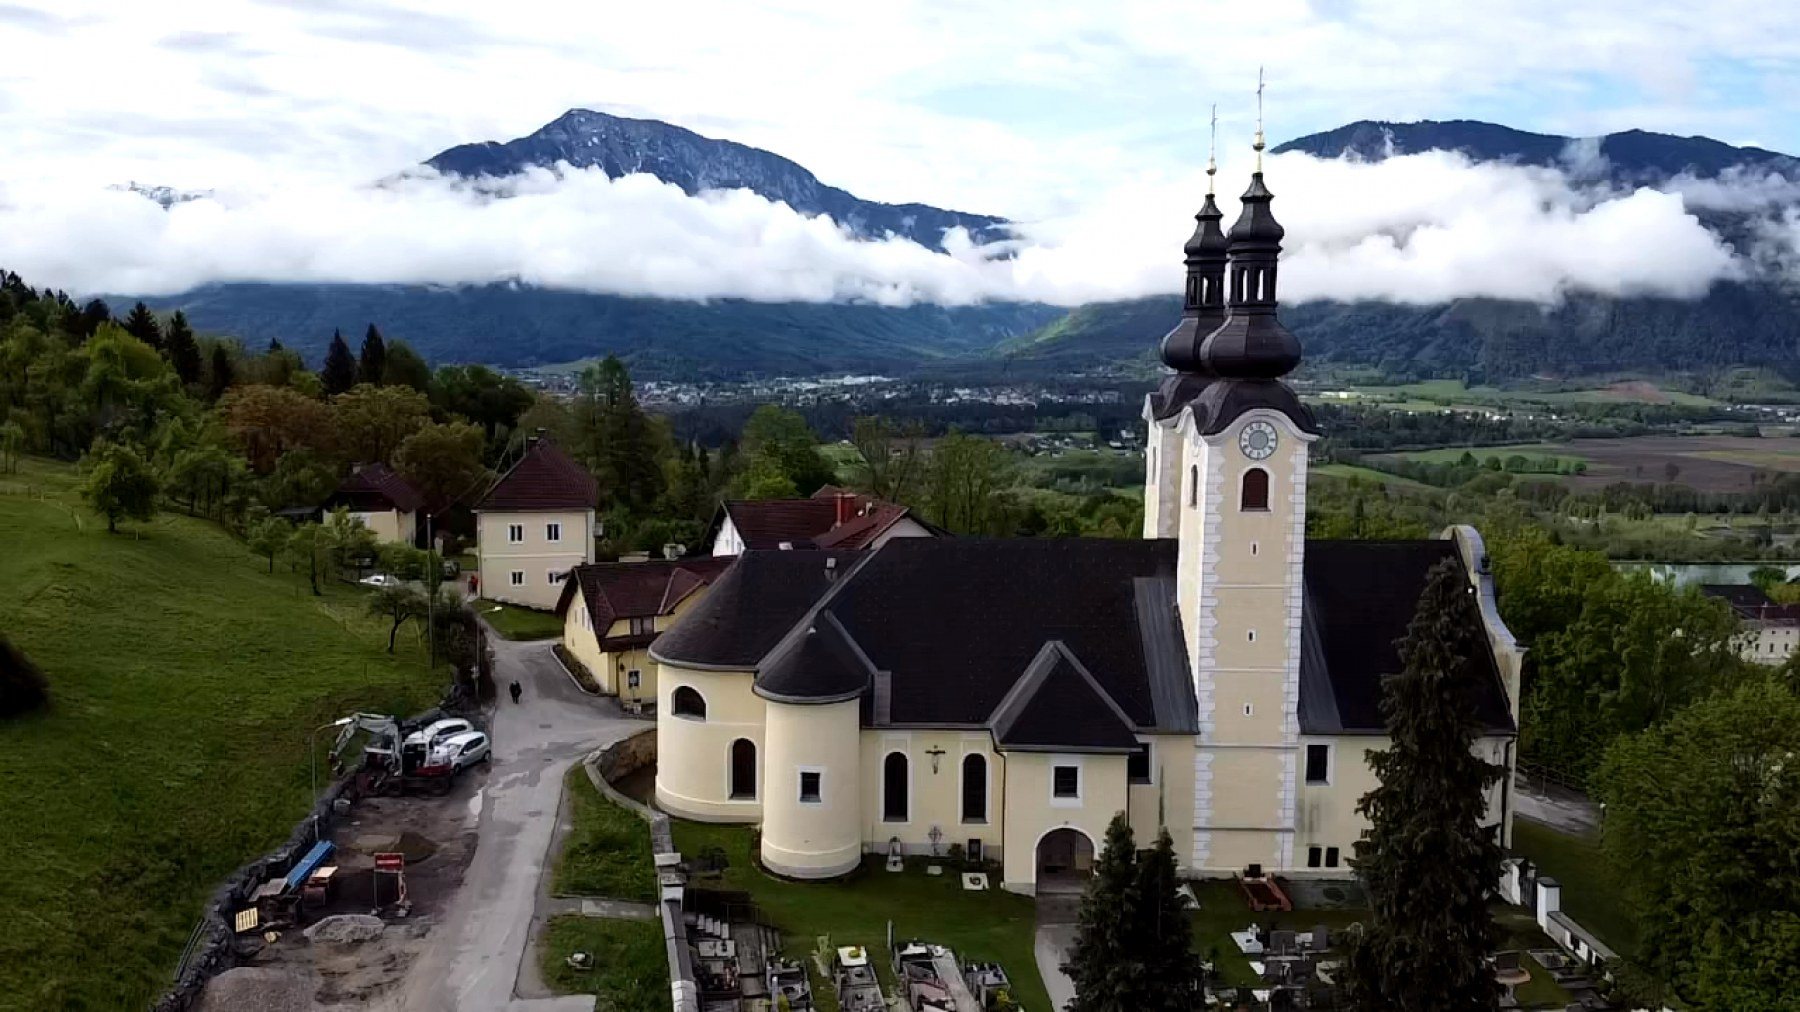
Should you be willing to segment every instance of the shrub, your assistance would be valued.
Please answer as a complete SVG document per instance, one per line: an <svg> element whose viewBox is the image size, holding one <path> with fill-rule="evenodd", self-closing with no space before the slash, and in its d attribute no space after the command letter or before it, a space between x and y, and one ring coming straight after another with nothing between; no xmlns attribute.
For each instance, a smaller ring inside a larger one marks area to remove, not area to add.
<svg viewBox="0 0 1800 1012"><path fill-rule="evenodd" d="M42 672L15 646L0 634L0 716L11 716L28 712L43 706L48 702L48 684Z"/></svg>

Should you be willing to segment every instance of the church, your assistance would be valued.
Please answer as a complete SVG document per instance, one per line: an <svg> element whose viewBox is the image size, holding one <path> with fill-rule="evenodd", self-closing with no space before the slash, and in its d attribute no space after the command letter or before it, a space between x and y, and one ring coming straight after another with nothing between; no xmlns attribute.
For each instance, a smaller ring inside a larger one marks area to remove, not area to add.
<svg viewBox="0 0 1800 1012"><path fill-rule="evenodd" d="M1351 849L1366 824L1354 807L1375 782L1365 753L1386 747L1380 695L1431 568L1454 559L1471 586L1466 619L1489 647L1465 675L1481 728L1474 750L1508 770L1488 799L1488 823L1509 844L1522 651L1500 620L1480 535L1464 526L1421 541L1308 541L1305 534L1309 447L1321 434L1312 413L1283 379L1301 362L1301 345L1277 317L1278 261L1283 237L1261 169L1259 164L1228 234L1210 188L1187 245L1184 314L1160 347L1171 374L1148 397L1144 540L897 538L870 550L749 550L649 650L659 669L657 804L679 818L760 825L760 859L771 872L800 879L832 878L856 868L866 854L945 854L951 846L1001 865L1003 887L1025 893L1076 886L1090 867L1110 819L1123 811L1142 842L1167 827L1187 875L1233 876L1254 868L1295 878L1348 878Z"/></svg>

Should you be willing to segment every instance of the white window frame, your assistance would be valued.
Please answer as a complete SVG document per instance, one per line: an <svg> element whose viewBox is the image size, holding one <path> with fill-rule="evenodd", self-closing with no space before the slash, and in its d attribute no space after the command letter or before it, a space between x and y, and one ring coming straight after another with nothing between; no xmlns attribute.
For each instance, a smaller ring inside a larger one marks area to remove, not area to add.
<svg viewBox="0 0 1800 1012"><path fill-rule="evenodd" d="M522 544L524 541L524 524L508 524L508 544Z"/></svg>
<svg viewBox="0 0 1800 1012"><path fill-rule="evenodd" d="M1059 757L1051 761L1048 782L1049 803L1052 807L1067 808L1081 807L1084 803L1085 787L1084 763L1080 756ZM1074 768L1076 777L1076 793L1072 796L1058 796L1056 786L1056 770L1064 767Z"/></svg>
<svg viewBox="0 0 1800 1012"><path fill-rule="evenodd" d="M796 795L798 804L809 806L822 806L824 802L825 788L824 782L825 768L818 766L799 766L796 770ZM810 773L818 776L818 793L816 799L808 800L805 795L804 786L805 775Z"/></svg>
<svg viewBox="0 0 1800 1012"><path fill-rule="evenodd" d="M1302 780L1308 786L1329 786L1333 783L1335 751L1329 742L1306 742L1302 760ZM1308 774L1311 750L1315 748L1323 748L1325 752L1325 777L1321 780L1312 780Z"/></svg>
<svg viewBox="0 0 1800 1012"><path fill-rule="evenodd" d="M510 586L515 587L521 587L525 586L525 572L521 570L510 571L509 580Z"/></svg>
<svg viewBox="0 0 1800 1012"><path fill-rule="evenodd" d="M556 543L560 542L561 526L560 522L547 522L545 526L545 541L552 543Z"/></svg>
<svg viewBox="0 0 1800 1012"><path fill-rule="evenodd" d="M551 570L547 572L547 581L549 585L554 586L559 585L565 581L568 576L568 572L564 570Z"/></svg>

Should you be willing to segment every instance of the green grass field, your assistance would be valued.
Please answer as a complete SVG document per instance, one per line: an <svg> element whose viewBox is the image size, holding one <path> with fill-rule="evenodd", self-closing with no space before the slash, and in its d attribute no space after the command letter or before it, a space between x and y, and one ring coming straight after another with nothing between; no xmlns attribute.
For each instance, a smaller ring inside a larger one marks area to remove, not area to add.
<svg viewBox="0 0 1800 1012"><path fill-rule="evenodd" d="M1530 859L1546 874L1557 879L1561 886L1561 905L1567 913L1621 955L1628 957L1635 953L1637 945L1636 926L1608 873L1598 840L1568 834L1520 818L1514 822L1514 851Z"/></svg>
<svg viewBox="0 0 1800 1012"><path fill-rule="evenodd" d="M661 927L657 921L597 920L566 914L547 923L539 953L544 980L559 992L596 995L596 1012L637 1012L665 1007L669 1004L669 977ZM568 965L567 957L578 950L594 956L594 969L579 972Z"/></svg>
<svg viewBox="0 0 1800 1012"><path fill-rule="evenodd" d="M284 840L309 807L308 735L311 728L350 711L414 712L435 701L444 679L430 675L406 636L396 657L385 654L386 630L363 615L361 590L335 585L320 599L281 564L276 573L214 524L166 513L113 535L76 498L72 467L27 459L20 474L0 477L0 629L45 671L53 696L48 711L0 722L0 809L6 812L0 852L0 1010L141 1008L170 983L172 969L208 895L233 869Z"/></svg>
<svg viewBox="0 0 1800 1012"><path fill-rule="evenodd" d="M510 640L537 640L561 637L564 631L564 620L555 614L479 598L470 605L500 636Z"/></svg>
<svg viewBox="0 0 1800 1012"><path fill-rule="evenodd" d="M1465 453L1472 455L1480 463L1491 457L1497 457L1504 461L1507 457L1518 455L1532 460L1555 459L1560 466L1568 466L1587 459L1571 451L1570 447L1556 444L1535 443L1477 447L1448 447L1425 450L1403 451L1383 456L1433 463L1453 463L1460 460Z"/></svg>
<svg viewBox="0 0 1800 1012"><path fill-rule="evenodd" d="M555 866L554 890L557 894L605 897L648 903L656 900L656 878L652 859L648 825L635 814L616 805L595 788L582 765L577 765L565 775L565 796L569 798L572 827Z"/></svg>
<svg viewBox="0 0 1800 1012"><path fill-rule="evenodd" d="M824 884L780 881L757 870L751 860L748 828L671 820L676 847L690 860L714 845L723 849L729 861L723 887L748 891L762 910L782 932L789 957L806 957L818 935L829 935L834 946L859 944L884 953L889 920L897 937L915 937L954 948L961 959L1001 962L1012 981L1016 998L1026 1009L1045 1010L1052 1008L1038 973L1034 957L1035 907L1031 899L995 889L980 893L963 891L956 875L929 876L912 863L904 873L886 873L879 858L866 858L862 868L845 879ZM885 982L891 986L885 957L877 961Z"/></svg>
<svg viewBox="0 0 1800 1012"><path fill-rule="evenodd" d="M1443 490L1419 481L1370 468L1341 463L1329 463L1312 466L1309 470L1310 475L1345 479L1356 478L1377 483L1394 488L1420 492L1442 492Z"/></svg>

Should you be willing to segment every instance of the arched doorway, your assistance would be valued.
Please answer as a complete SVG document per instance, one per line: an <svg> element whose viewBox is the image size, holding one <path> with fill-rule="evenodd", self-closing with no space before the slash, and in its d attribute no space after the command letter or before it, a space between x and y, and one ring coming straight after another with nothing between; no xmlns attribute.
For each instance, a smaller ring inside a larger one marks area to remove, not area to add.
<svg viewBox="0 0 1800 1012"><path fill-rule="evenodd" d="M756 782L756 748L754 743L747 739L737 739L732 743L730 757L730 797L735 800L755 799L757 795Z"/></svg>
<svg viewBox="0 0 1800 1012"><path fill-rule="evenodd" d="M1095 852L1093 842L1081 831L1066 827L1053 830L1043 836L1038 843L1036 857L1036 891L1040 894L1048 892L1080 892L1092 870Z"/></svg>

